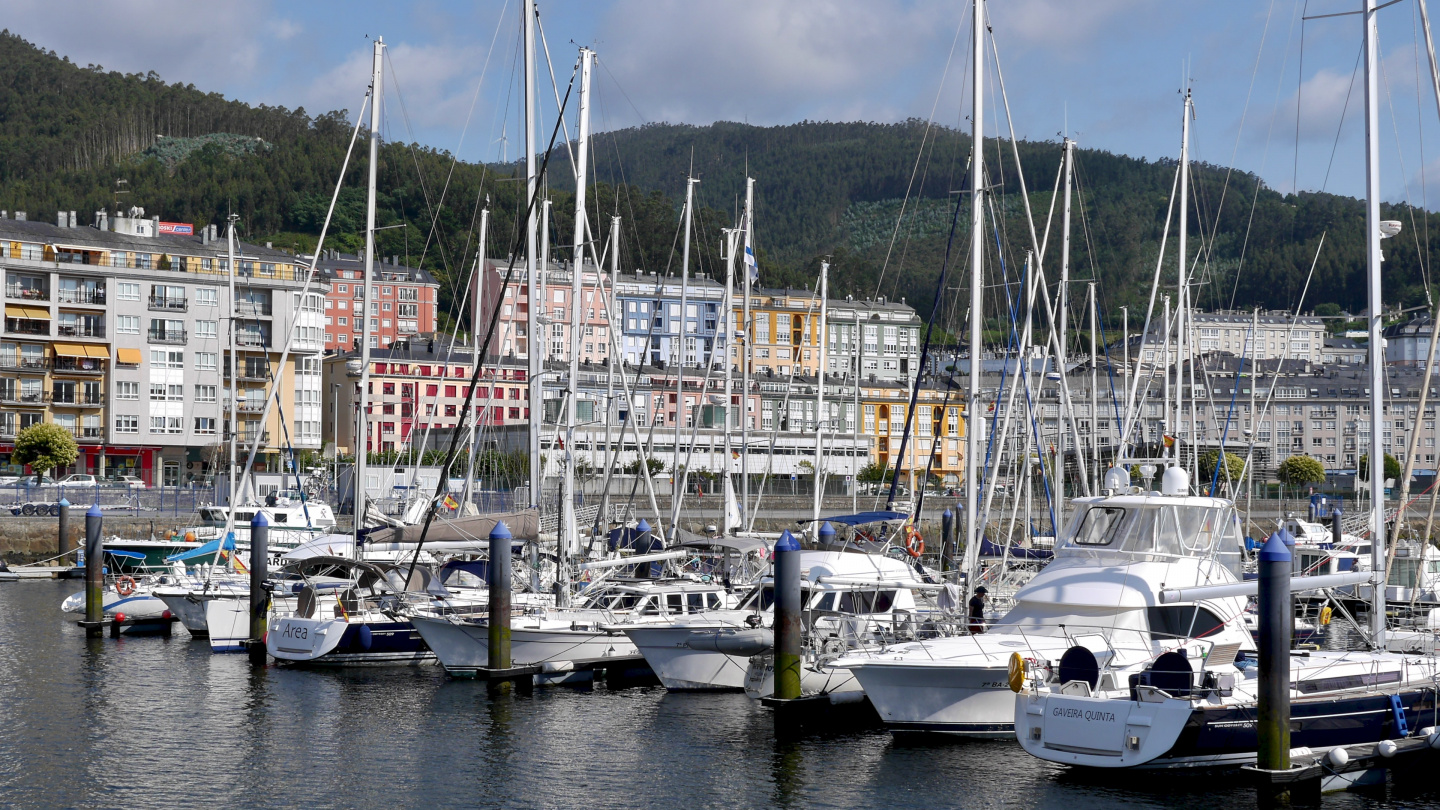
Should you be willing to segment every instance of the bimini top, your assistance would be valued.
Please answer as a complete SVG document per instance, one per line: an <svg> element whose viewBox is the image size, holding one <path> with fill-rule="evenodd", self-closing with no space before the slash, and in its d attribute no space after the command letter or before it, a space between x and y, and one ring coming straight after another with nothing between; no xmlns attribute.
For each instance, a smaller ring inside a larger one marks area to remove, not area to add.
<svg viewBox="0 0 1440 810"><path fill-rule="evenodd" d="M828 522L841 525L861 525L880 522L901 521L908 519L909 515L905 513L892 511L870 511L850 515L819 518L821 522ZM796 521L801 524L812 522L812 518Z"/></svg>

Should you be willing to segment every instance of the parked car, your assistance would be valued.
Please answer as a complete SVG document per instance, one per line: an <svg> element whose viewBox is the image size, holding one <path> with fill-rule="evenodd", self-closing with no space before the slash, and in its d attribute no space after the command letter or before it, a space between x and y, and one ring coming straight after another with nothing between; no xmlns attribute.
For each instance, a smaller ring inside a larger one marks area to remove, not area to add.
<svg viewBox="0 0 1440 810"><path fill-rule="evenodd" d="M101 484L101 480L94 475L77 473L69 475L59 480L58 484L62 486L73 487L93 487Z"/></svg>
<svg viewBox="0 0 1440 810"><path fill-rule="evenodd" d="M133 490L140 489L148 489L149 485L144 482L141 478L133 475L120 475L110 480L115 485L123 485Z"/></svg>

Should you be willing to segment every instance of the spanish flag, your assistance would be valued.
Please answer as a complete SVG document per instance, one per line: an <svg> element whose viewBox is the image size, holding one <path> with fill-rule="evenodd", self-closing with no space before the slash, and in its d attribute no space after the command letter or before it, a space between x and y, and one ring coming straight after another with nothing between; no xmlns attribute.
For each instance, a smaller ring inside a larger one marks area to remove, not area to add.
<svg viewBox="0 0 1440 810"><path fill-rule="evenodd" d="M446 495L443 501L445 506L452 510L457 510L459 505L457 501L449 494Z"/></svg>
<svg viewBox="0 0 1440 810"><path fill-rule="evenodd" d="M1166 448L1170 448L1174 446L1176 441L1175 437L1167 435L1162 436L1163 443Z"/></svg>
<svg viewBox="0 0 1440 810"><path fill-rule="evenodd" d="M738 450L732 449L732 457L736 460L740 459L740 453Z"/></svg>

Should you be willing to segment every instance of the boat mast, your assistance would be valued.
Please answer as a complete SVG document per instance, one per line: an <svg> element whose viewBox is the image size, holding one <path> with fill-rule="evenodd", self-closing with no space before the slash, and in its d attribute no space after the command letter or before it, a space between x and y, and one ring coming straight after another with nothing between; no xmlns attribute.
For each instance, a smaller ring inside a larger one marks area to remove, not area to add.
<svg viewBox="0 0 1440 810"><path fill-rule="evenodd" d="M863 427L863 423L860 387L863 361L862 325L860 311L860 302L856 301L854 313L854 330L851 336L854 361L853 390L854 428L850 433L857 438ZM851 480L852 500L852 513L858 513L858 496L859 484L857 471Z"/></svg>
<svg viewBox="0 0 1440 810"><path fill-rule="evenodd" d="M984 252L984 215L982 197L984 190L983 126L984 106L985 29L984 0L973 0L973 27L972 145L971 185L972 205L971 217L969 381L966 404L967 449L965 462L966 508L965 545L967 562L978 559L979 517L978 461L981 449L980 442L981 406L980 397L981 353L983 317L983 294L982 287ZM973 588L974 565L967 565L967 592Z"/></svg>
<svg viewBox="0 0 1440 810"><path fill-rule="evenodd" d="M1187 273L1189 141L1191 113L1191 97L1188 88L1184 96L1179 193L1180 206L1178 228L1178 236L1176 336L1175 395L1174 403L1175 459L1176 466L1183 466L1180 456L1181 443L1179 437L1183 414L1183 370L1186 358L1185 326L1188 309ZM1193 428L1185 438L1185 442L1193 442L1195 438ZM1195 448L1192 444L1190 449L1194 454Z"/></svg>
<svg viewBox="0 0 1440 810"><path fill-rule="evenodd" d="M472 321L473 343L473 361L477 364L483 363L483 359L480 355L482 342L483 296L484 275L486 267L486 248L488 231L489 207L482 209L479 233L479 247L477 251ZM469 454L462 506L470 502L475 477L476 463L479 447L479 410L472 408L471 412L463 415L464 419L461 424L470 424L470 439ZM422 458L425 449L422 445Z"/></svg>
<svg viewBox="0 0 1440 810"><path fill-rule="evenodd" d="M544 304L537 295L537 273L536 258L537 226L534 205L527 207L525 260L529 302L528 333L528 399L529 411L528 428L530 507L539 508L543 480L543 465L541 461L541 428L543 396L541 376L543 369L542 354L544 341L540 333L540 314ZM535 158L535 44L534 40L535 8L534 0L521 0L523 61L525 165L526 171L526 200L535 199L537 172Z"/></svg>
<svg viewBox="0 0 1440 810"><path fill-rule="evenodd" d="M1171 391L1171 363L1170 358L1172 321L1171 319L1170 298L1167 294L1163 299L1163 315L1165 330L1162 342L1162 354L1163 360L1161 366L1164 381L1163 390L1163 402L1160 440L1162 457L1168 458L1170 454L1165 439L1173 429L1171 420L1172 416L1171 407L1172 402Z"/></svg>
<svg viewBox="0 0 1440 810"><path fill-rule="evenodd" d="M1064 142L1064 182L1060 280L1057 298L1057 317L1059 337L1055 370L1059 373L1061 386L1066 385L1068 334L1068 290L1070 270L1071 214L1073 163L1073 142L1066 136ZM1055 510L1057 518L1063 522L1065 495L1066 438L1062 430L1057 437L1057 456L1054 468L1055 490ZM1084 476L1083 465L1077 465L1079 474ZM1076 446L1077 462L1080 457L1080 449Z"/></svg>
<svg viewBox="0 0 1440 810"><path fill-rule="evenodd" d="M1377 578L1372 584L1371 627L1372 642L1378 650L1385 648L1385 504L1384 481L1383 409L1384 361L1382 333L1382 265L1380 221L1378 56L1377 27L1375 0L1362 0L1364 32L1366 144L1366 243L1369 322L1370 405L1371 439L1369 453L1372 523L1372 571Z"/></svg>
<svg viewBox="0 0 1440 810"><path fill-rule="evenodd" d="M819 344L818 355L819 365L817 370L814 481L814 491L812 517L812 523L815 539L819 538L820 517L822 501L822 456L823 452L822 445L825 426L823 386L827 362L827 313L828 277L829 261L822 261L820 275L820 313L816 333Z"/></svg>
<svg viewBox="0 0 1440 810"><path fill-rule="evenodd" d="M561 608L569 605L569 559L579 550L578 519L575 508L575 436L582 326L581 315L583 252L585 246L588 139L590 120L590 86L594 52L582 46L579 52L581 86L579 100L577 146L575 168L576 184L574 237L573 241L570 304L570 350L566 418L566 439L564 449L564 494L561 504L563 527L559 540L557 578L557 603Z"/></svg>
<svg viewBox="0 0 1440 810"><path fill-rule="evenodd" d="M732 525L730 503L733 498L733 491L730 480L732 459L731 429L734 411L732 400L732 366L730 361L731 345L735 335L733 302L735 254L738 231L734 229L724 229L725 271L724 311L721 324L724 336L724 375L723 379L724 399L723 462L724 470L722 497L724 504L721 520L721 536L732 537L736 527Z"/></svg>
<svg viewBox="0 0 1440 810"><path fill-rule="evenodd" d="M680 308L676 336L671 346L670 361L676 363L676 388L675 433L671 472L672 486L672 505L669 532L671 543L678 542L678 522L683 494L680 490L681 481L680 466L681 453L680 449L684 419L684 401L683 382L686 357L685 342L687 332L688 278L691 233L693 214L693 187L697 180L687 176L682 267Z"/></svg>
<svg viewBox="0 0 1440 810"><path fill-rule="evenodd" d="M233 514L236 504L239 468L238 461L238 405L239 383L237 349L237 339L239 308L236 296L236 264L234 230L237 215L231 214L228 219L227 234L227 249L230 319L228 341L230 372L230 419L229 452L230 460L229 501L231 517L227 519L227 535L233 527Z"/></svg>
<svg viewBox="0 0 1440 810"><path fill-rule="evenodd" d="M1096 285L1093 281L1088 284L1090 319L1090 412L1091 426L1090 439L1093 452L1093 481L1092 492L1100 494L1102 485L1101 476L1100 450L1095 438L1099 435L1098 428L1098 374L1097 331L1098 321L1097 314Z"/></svg>
<svg viewBox="0 0 1440 810"><path fill-rule="evenodd" d="M741 478L741 520L745 523L745 510L749 509L748 441L750 392L750 373L753 356L751 313L751 298L752 284L756 279L758 267L753 250L753 204L754 178L747 177L744 215L742 224L744 235L743 249L744 269L741 334L744 346L741 356L742 391L740 412L741 422L740 474Z"/></svg>
<svg viewBox="0 0 1440 810"><path fill-rule="evenodd" d="M353 543L352 549L357 560L360 555L360 544L366 506L365 486L369 447L369 432L368 407L370 376L371 300L375 246L374 242L378 156L381 114L380 98L383 87L383 38L378 37L374 45L370 121L370 148L368 174L364 265L362 271L362 298L361 369L356 453L352 486L354 493Z"/></svg>

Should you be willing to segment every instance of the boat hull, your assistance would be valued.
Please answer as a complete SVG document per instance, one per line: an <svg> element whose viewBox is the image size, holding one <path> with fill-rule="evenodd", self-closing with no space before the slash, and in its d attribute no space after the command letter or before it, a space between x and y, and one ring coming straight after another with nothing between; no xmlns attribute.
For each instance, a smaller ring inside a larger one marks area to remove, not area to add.
<svg viewBox="0 0 1440 810"><path fill-rule="evenodd" d="M351 666L418 665L434 663L436 659L412 624L385 619L368 620L322 619L283 617L273 623L266 635L267 652L281 663L315 666Z"/></svg>
<svg viewBox="0 0 1440 810"><path fill-rule="evenodd" d="M940 733L983 738L1011 738L1014 734L1014 693L1009 689L1007 665L955 667L884 665L865 664L851 670L887 728L896 732Z"/></svg>
<svg viewBox="0 0 1440 810"><path fill-rule="evenodd" d="M590 660L599 658L637 655L636 648L623 634L594 630L547 629L511 627L511 657L513 665L529 665L560 661ZM413 624L448 673L471 673L489 666L488 652L489 638L488 624L480 622L452 622L444 618L428 617L413 617Z"/></svg>
<svg viewBox="0 0 1440 810"><path fill-rule="evenodd" d="M720 652L692 649L686 645L692 637L714 637L717 628L659 626L647 627L624 627L624 632L666 688L673 691L739 691L745 688L749 666L749 656L728 655Z"/></svg>

